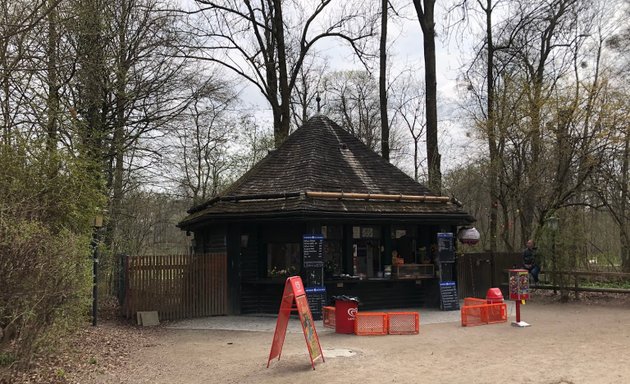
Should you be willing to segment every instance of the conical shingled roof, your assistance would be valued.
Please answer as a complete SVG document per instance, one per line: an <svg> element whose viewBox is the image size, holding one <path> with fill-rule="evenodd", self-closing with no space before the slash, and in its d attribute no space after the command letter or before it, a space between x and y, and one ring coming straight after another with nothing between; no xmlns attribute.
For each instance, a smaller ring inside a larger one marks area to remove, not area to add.
<svg viewBox="0 0 630 384"><path fill-rule="evenodd" d="M323 215L334 217L353 215L368 216L427 217L449 221L468 222L475 220L453 203L435 203L404 201L385 201L334 199L319 199L306 196L304 192L313 191L394 195L437 196L427 188L410 177L364 145L361 141L324 116L315 116L289 136L280 148L272 152L224 192L221 197L213 199L189 210L190 215L179 224L180 228L208 219L253 216L273 217L303 215Z"/></svg>

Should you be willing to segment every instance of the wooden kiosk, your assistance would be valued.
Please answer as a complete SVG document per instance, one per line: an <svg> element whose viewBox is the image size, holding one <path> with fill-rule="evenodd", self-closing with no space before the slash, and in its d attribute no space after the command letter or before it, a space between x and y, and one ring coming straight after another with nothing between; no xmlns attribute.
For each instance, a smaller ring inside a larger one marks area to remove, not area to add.
<svg viewBox="0 0 630 384"><path fill-rule="evenodd" d="M316 115L292 134L282 146L268 155L222 194L190 209L189 215L177 225L193 235L194 253L224 255L227 261L226 280L230 313L276 313L286 277L299 274L307 284L303 240L305 235L321 235L323 248L322 283L328 297L343 294L360 297L362 309L439 306L439 264L437 260L437 234L441 232L456 233L458 226L471 224L474 220L456 201L433 193L369 149L356 138L326 117ZM392 266L392 251L397 252L403 262Z"/></svg>

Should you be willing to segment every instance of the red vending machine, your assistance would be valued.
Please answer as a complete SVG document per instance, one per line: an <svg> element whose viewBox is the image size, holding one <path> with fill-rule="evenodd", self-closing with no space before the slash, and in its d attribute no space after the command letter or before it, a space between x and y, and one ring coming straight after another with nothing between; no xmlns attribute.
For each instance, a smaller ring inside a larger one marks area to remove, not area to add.
<svg viewBox="0 0 630 384"><path fill-rule="evenodd" d="M511 324L520 327L526 327L530 325L520 319L520 304L525 304L525 300L529 299L529 274L527 270L523 269L511 269L508 271L509 275L509 295L510 299L515 301L516 307L516 322Z"/></svg>

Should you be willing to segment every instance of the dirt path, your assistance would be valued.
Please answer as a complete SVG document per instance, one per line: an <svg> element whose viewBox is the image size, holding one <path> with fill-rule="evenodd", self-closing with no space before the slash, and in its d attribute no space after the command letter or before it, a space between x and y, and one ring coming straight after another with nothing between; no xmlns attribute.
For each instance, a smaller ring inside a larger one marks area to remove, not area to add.
<svg viewBox="0 0 630 384"><path fill-rule="evenodd" d="M533 325L528 328L517 328L504 324L464 328L457 323L421 325L420 334L411 336L380 336L364 337L326 333L320 336L327 362L317 362L315 372L311 369L302 334L287 334L281 360L273 362L270 368L266 368L272 335L268 332L163 330L141 346L123 365L93 372L78 381L84 383L359 383L624 383L630 383L630 306L626 304L554 304L530 303L523 308L523 319ZM333 357L343 351L353 351L351 357Z"/></svg>

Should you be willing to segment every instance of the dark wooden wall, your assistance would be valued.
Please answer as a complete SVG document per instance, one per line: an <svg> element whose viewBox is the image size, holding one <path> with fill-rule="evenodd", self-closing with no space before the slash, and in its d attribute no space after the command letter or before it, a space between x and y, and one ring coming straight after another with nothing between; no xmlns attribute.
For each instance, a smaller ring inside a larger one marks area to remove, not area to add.
<svg viewBox="0 0 630 384"><path fill-rule="evenodd" d="M344 295L358 297L360 301L359 310L434 307L439 305L439 292L436 278L435 279L419 280L419 284L414 280L374 280L343 282L343 286L339 286L342 282L326 282L327 301L332 304L332 296ZM283 280L273 281L243 282L243 289L242 314L264 313L269 314L277 314L280 306L284 284Z"/></svg>

